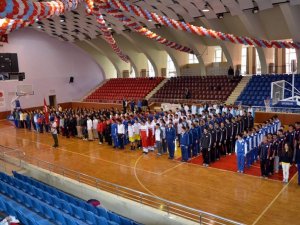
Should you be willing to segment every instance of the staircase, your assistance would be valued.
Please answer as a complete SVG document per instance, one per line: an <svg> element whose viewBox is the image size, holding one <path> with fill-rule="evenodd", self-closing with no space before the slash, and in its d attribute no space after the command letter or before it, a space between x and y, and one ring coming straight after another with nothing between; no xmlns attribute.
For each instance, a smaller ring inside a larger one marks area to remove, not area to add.
<svg viewBox="0 0 300 225"><path fill-rule="evenodd" d="M109 79L106 79L104 80L98 85L87 93L81 100L82 101L83 101L90 95L94 92L100 87L104 85Z"/></svg>
<svg viewBox="0 0 300 225"><path fill-rule="evenodd" d="M169 79L165 79L161 82L149 93L148 94L145 98L147 100L148 100L155 94L156 94L159 89L165 85L165 83L167 83Z"/></svg>
<svg viewBox="0 0 300 225"><path fill-rule="evenodd" d="M231 105L235 103L239 96L247 85L250 80L252 76L243 76L242 80L239 83L231 94L228 98L225 103L227 104L225 105Z"/></svg>

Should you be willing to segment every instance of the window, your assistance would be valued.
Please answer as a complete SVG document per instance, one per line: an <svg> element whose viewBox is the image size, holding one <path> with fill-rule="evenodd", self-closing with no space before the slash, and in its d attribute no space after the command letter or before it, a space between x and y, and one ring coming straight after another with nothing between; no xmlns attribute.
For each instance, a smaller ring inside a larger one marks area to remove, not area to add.
<svg viewBox="0 0 300 225"><path fill-rule="evenodd" d="M167 72L166 76L169 78L170 77L174 77L178 74L176 74L176 69L174 63L172 59L168 54L167 56Z"/></svg>
<svg viewBox="0 0 300 225"><path fill-rule="evenodd" d="M290 49L286 48L285 50L286 54L286 71L287 73L291 73L293 72L292 69L293 71L292 65L292 61L295 60L297 66L297 59L296 50L294 49Z"/></svg>
<svg viewBox="0 0 300 225"><path fill-rule="evenodd" d="M247 47L245 46L242 47L241 62L241 75L245 75L247 72Z"/></svg>
<svg viewBox="0 0 300 225"><path fill-rule="evenodd" d="M261 74L261 64L260 59L256 48L256 55L255 60L256 58L256 74Z"/></svg>
<svg viewBox="0 0 300 225"><path fill-rule="evenodd" d="M199 63L198 59L195 54L189 54L189 64L195 64Z"/></svg>
<svg viewBox="0 0 300 225"><path fill-rule="evenodd" d="M135 71L133 67L132 66L130 72L129 77L131 78L135 78L136 76L136 75Z"/></svg>
<svg viewBox="0 0 300 225"><path fill-rule="evenodd" d="M151 62L148 60L148 75L147 73L148 77L155 77L155 72Z"/></svg>
<svg viewBox="0 0 300 225"><path fill-rule="evenodd" d="M215 48L215 53L214 62L222 62L222 48L218 46L218 47Z"/></svg>

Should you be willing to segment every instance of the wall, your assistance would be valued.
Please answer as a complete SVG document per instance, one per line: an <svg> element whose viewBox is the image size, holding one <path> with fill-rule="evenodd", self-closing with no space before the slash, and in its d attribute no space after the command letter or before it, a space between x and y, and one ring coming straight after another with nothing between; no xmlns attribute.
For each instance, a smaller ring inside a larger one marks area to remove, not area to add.
<svg viewBox="0 0 300 225"><path fill-rule="evenodd" d="M262 123L276 115L277 115L283 126L284 125L295 124L295 123L300 121L300 114L285 113L269 112L255 112L255 123Z"/></svg>
<svg viewBox="0 0 300 225"><path fill-rule="evenodd" d="M9 35L9 43L0 48L1 53L18 53L19 68L20 72L25 72L26 79L22 82L16 81L0 81L0 90L4 90L5 98L5 107L0 107L0 112L10 110L10 102L18 84L33 84L34 96L22 97L20 100L22 108L34 107L43 104L43 98L45 97L48 103L48 95L56 95L57 103L68 102L82 98L90 90L102 82L105 76L97 63L87 54L83 50L68 42L62 42L45 34L33 30L28 28L17 31ZM69 85L69 77L74 76L74 83Z"/></svg>

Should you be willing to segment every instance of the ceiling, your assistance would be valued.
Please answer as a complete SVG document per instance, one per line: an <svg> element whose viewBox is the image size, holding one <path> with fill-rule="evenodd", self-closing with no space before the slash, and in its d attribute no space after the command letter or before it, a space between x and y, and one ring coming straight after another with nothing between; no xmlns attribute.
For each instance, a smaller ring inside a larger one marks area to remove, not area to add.
<svg viewBox="0 0 300 225"><path fill-rule="evenodd" d="M173 19L180 20L191 23L196 23L198 19L205 18L209 20L214 20L222 16L227 18L237 16L254 9L260 9L258 11L269 10L281 3L291 4L291 6L300 5L300 0L292 0L288 1L276 0L213 0L206 1L200 0L129 0L126 2L130 2L143 8L160 15L164 15ZM93 15L87 15L84 3L82 3L76 11L67 12L64 16L56 16L50 19L44 19L33 24L32 27L37 30L41 31L65 41L73 41L94 39L101 36L96 19ZM109 15L103 15L112 32L122 34L122 32L128 32L131 30L122 24L123 23ZM123 13L130 17L141 25L150 29L155 28L155 24L144 19L127 13ZM206 7L209 8L209 12L205 12L201 11Z"/></svg>

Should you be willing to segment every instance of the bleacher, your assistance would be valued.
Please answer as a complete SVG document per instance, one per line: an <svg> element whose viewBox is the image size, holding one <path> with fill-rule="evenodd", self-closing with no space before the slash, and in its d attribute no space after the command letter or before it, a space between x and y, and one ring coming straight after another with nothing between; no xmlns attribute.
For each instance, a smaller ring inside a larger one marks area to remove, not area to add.
<svg viewBox="0 0 300 225"><path fill-rule="evenodd" d="M292 75L290 74L265 74L261 75L253 75L249 82L243 91L238 98L237 101L242 103L244 105L260 106L264 106L264 100L271 97L271 83L275 81L284 80L285 80L290 83L292 83ZM295 76L295 88L300 89L300 75L298 74L296 75ZM287 90L285 90L285 97L291 97L291 92Z"/></svg>
<svg viewBox="0 0 300 225"><path fill-rule="evenodd" d="M143 99L165 78L157 77L155 78L121 78L111 79L104 84L104 85L100 87L87 97L84 101L91 102L99 102L114 103L119 102L123 99L130 100L134 100Z"/></svg>
<svg viewBox="0 0 300 225"><path fill-rule="evenodd" d="M116 214L102 207L95 207L78 198L26 176L13 172L14 178L4 173L0 173L0 211L8 215L16 216L24 225L46 225L50 224L69 225L115 225L119 224L124 225L138 225L137 222Z"/></svg>
<svg viewBox="0 0 300 225"><path fill-rule="evenodd" d="M165 99L185 99L185 95L186 87L190 91L191 95L190 99L201 100L216 100L225 101L240 81L240 77L236 80L231 80L226 76L180 76L176 77L170 79L152 98L158 101Z"/></svg>

